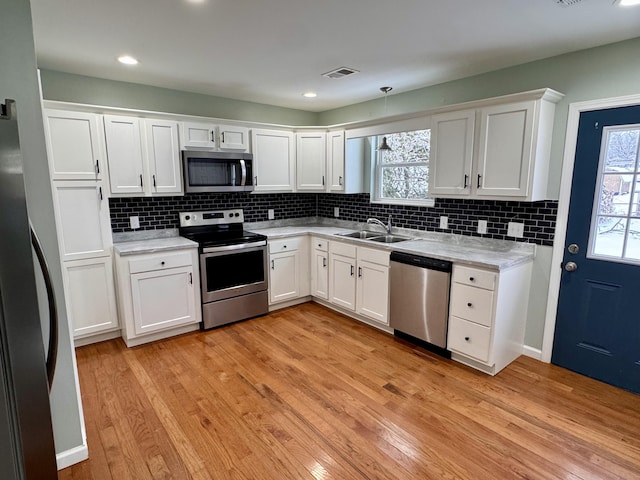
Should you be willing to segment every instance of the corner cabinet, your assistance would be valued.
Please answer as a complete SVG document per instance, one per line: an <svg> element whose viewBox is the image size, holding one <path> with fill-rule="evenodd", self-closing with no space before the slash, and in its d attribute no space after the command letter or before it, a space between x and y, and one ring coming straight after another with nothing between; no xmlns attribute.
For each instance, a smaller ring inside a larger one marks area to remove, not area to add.
<svg viewBox="0 0 640 480"><path fill-rule="evenodd" d="M295 172L296 156L294 135L292 132L272 130L252 129L251 135L252 141L252 150L254 158L254 183L256 192L268 192L272 191L283 192L291 192L295 190Z"/></svg>
<svg viewBox="0 0 640 480"><path fill-rule="evenodd" d="M323 132L301 132L296 134L296 185L298 191L325 191L326 187L326 134Z"/></svg>
<svg viewBox="0 0 640 480"><path fill-rule="evenodd" d="M118 294L118 307L122 323L122 336L128 347L197 329L201 320L200 293L200 284L198 270L198 257L197 248L183 250L129 255L116 254L116 263Z"/></svg>
<svg viewBox="0 0 640 480"><path fill-rule="evenodd" d="M458 265L453 266L450 301L447 347L452 353L452 359L473 367L493 376L522 354L531 278L532 261L500 272Z"/></svg>
<svg viewBox="0 0 640 480"><path fill-rule="evenodd" d="M455 111L434 115L432 121L432 138L430 166L429 193L435 197L476 198L503 200L530 201L547 199L547 185L555 105L564 95L549 89L545 89L511 96L512 102L486 105L480 108Z"/></svg>

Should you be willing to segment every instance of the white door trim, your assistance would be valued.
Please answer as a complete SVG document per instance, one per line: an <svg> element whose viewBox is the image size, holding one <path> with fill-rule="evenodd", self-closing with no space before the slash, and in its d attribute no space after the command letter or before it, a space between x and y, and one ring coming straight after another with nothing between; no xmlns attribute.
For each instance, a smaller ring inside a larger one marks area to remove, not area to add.
<svg viewBox="0 0 640 480"><path fill-rule="evenodd" d="M635 105L640 105L640 94L581 102L571 103L569 107L563 162L557 219L555 228L550 279L542 347L542 361L549 363L551 359L555 329L561 277L562 271L560 267L564 253L564 246L566 238L566 229L571 191L579 120L582 112Z"/></svg>

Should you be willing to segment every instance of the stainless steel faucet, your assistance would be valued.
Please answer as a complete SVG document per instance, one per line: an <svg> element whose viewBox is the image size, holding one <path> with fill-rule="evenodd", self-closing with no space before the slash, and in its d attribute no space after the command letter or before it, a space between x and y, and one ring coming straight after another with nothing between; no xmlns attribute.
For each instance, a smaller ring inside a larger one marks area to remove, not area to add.
<svg viewBox="0 0 640 480"><path fill-rule="evenodd" d="M369 224L375 224L385 228L387 234L391 234L392 224L392 217L393 216L389 215L387 224L386 225L380 220L376 218L368 218L366 223Z"/></svg>

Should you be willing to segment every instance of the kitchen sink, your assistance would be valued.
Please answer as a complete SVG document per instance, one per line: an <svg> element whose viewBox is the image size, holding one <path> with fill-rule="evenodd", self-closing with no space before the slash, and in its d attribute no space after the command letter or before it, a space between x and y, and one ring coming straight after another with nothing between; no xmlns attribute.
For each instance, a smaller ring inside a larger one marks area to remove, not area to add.
<svg viewBox="0 0 640 480"><path fill-rule="evenodd" d="M383 236L378 236L370 238L368 239L374 242L385 243L396 243L411 240L411 238L393 235L381 235Z"/></svg>
<svg viewBox="0 0 640 480"><path fill-rule="evenodd" d="M336 235L341 236L352 238L363 239L372 239L376 237L380 237L382 233L376 232L366 231L362 230L364 231L355 231L353 232L336 234Z"/></svg>
<svg viewBox="0 0 640 480"><path fill-rule="evenodd" d="M393 235L387 235L377 232L362 230L364 231L357 231L345 233L340 233L335 235L346 237L374 241L372 242L387 243L395 243L404 241L411 240L411 238L401 236Z"/></svg>

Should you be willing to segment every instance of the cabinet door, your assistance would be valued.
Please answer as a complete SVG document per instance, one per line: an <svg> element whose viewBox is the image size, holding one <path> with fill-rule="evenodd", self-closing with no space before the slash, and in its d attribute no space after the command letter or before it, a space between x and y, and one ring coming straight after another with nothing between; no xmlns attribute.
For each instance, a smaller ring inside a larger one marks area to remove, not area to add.
<svg viewBox="0 0 640 480"><path fill-rule="evenodd" d="M254 175L255 191L293 191L295 174L295 146L293 134L289 132L252 129L252 145L254 160Z"/></svg>
<svg viewBox="0 0 640 480"><path fill-rule="evenodd" d="M131 287L135 334L139 335L197 322L193 280L194 272L193 265L171 269L138 273L131 275Z"/></svg>
<svg viewBox="0 0 640 480"><path fill-rule="evenodd" d="M215 142L215 125L203 123L182 122L181 127L181 141L183 149L190 148L214 149L216 145Z"/></svg>
<svg viewBox="0 0 640 480"><path fill-rule="evenodd" d="M327 134L327 160L328 176L329 180L328 185L328 191L334 191L341 192L345 190L345 146L344 131L338 132L331 132Z"/></svg>
<svg viewBox="0 0 640 480"><path fill-rule="evenodd" d="M433 196L438 194L455 195L469 195L471 190L471 167L472 163L475 117L475 110L457 111L434 116L432 120L430 169L429 180L429 194Z"/></svg>
<svg viewBox="0 0 640 480"><path fill-rule="evenodd" d="M331 253L330 255L329 286L330 302L350 310L356 311L356 293L355 258L347 257Z"/></svg>
<svg viewBox="0 0 640 480"><path fill-rule="evenodd" d="M46 140L51 176L52 180L101 180L105 164L102 153L100 136L100 116L92 113L72 112L44 109L44 116Z"/></svg>
<svg viewBox="0 0 640 480"><path fill-rule="evenodd" d="M144 181L143 155L141 139L140 119L133 117L115 116L105 115L104 120L107 154L109 165L110 189L112 194L126 194L131 195L143 193L145 188Z"/></svg>
<svg viewBox="0 0 640 480"><path fill-rule="evenodd" d="M481 110L481 119L478 161L476 183L476 195L481 196L485 195L498 196L526 197L528 193L529 170L531 164L533 119L535 111L535 101L517 103L485 108Z"/></svg>
<svg viewBox="0 0 640 480"><path fill-rule="evenodd" d="M116 306L112 259L107 257L93 259L63 262L63 272L68 315L73 331L74 337L80 337L116 329L119 327Z"/></svg>
<svg viewBox="0 0 640 480"><path fill-rule="evenodd" d="M62 261L111 255L112 242L108 202L104 194L101 182L83 181L56 181L52 182L56 220L61 256Z"/></svg>
<svg viewBox="0 0 640 480"><path fill-rule="evenodd" d="M300 255L298 251L292 251L289 252L270 254L269 286L269 291L270 303L272 304L287 300L298 298L300 295L299 287Z"/></svg>
<svg viewBox="0 0 640 480"><path fill-rule="evenodd" d="M329 283L329 277L328 254L326 251L317 250L313 250L312 259L312 287L311 295L327 300L329 297L328 287Z"/></svg>
<svg viewBox="0 0 640 480"><path fill-rule="evenodd" d="M182 193L183 189L182 185L181 162L178 141L178 126L177 122L158 120L144 119L146 139L146 157L148 162L150 187L152 195L158 195L174 193Z"/></svg>
<svg viewBox="0 0 640 480"><path fill-rule="evenodd" d="M388 325L388 313L389 303L388 299L389 291L389 269L388 267L365 261L359 261L358 266L357 307L356 312L386 325Z"/></svg>
<svg viewBox="0 0 640 480"><path fill-rule="evenodd" d="M226 150L249 151L249 131L247 128L236 126L226 126L222 125L218 127L219 133L219 150Z"/></svg>
<svg viewBox="0 0 640 480"><path fill-rule="evenodd" d="M298 191L321 191L325 190L326 142L326 134L322 132L306 132L296 134L296 163L297 169L296 173L297 187Z"/></svg>

